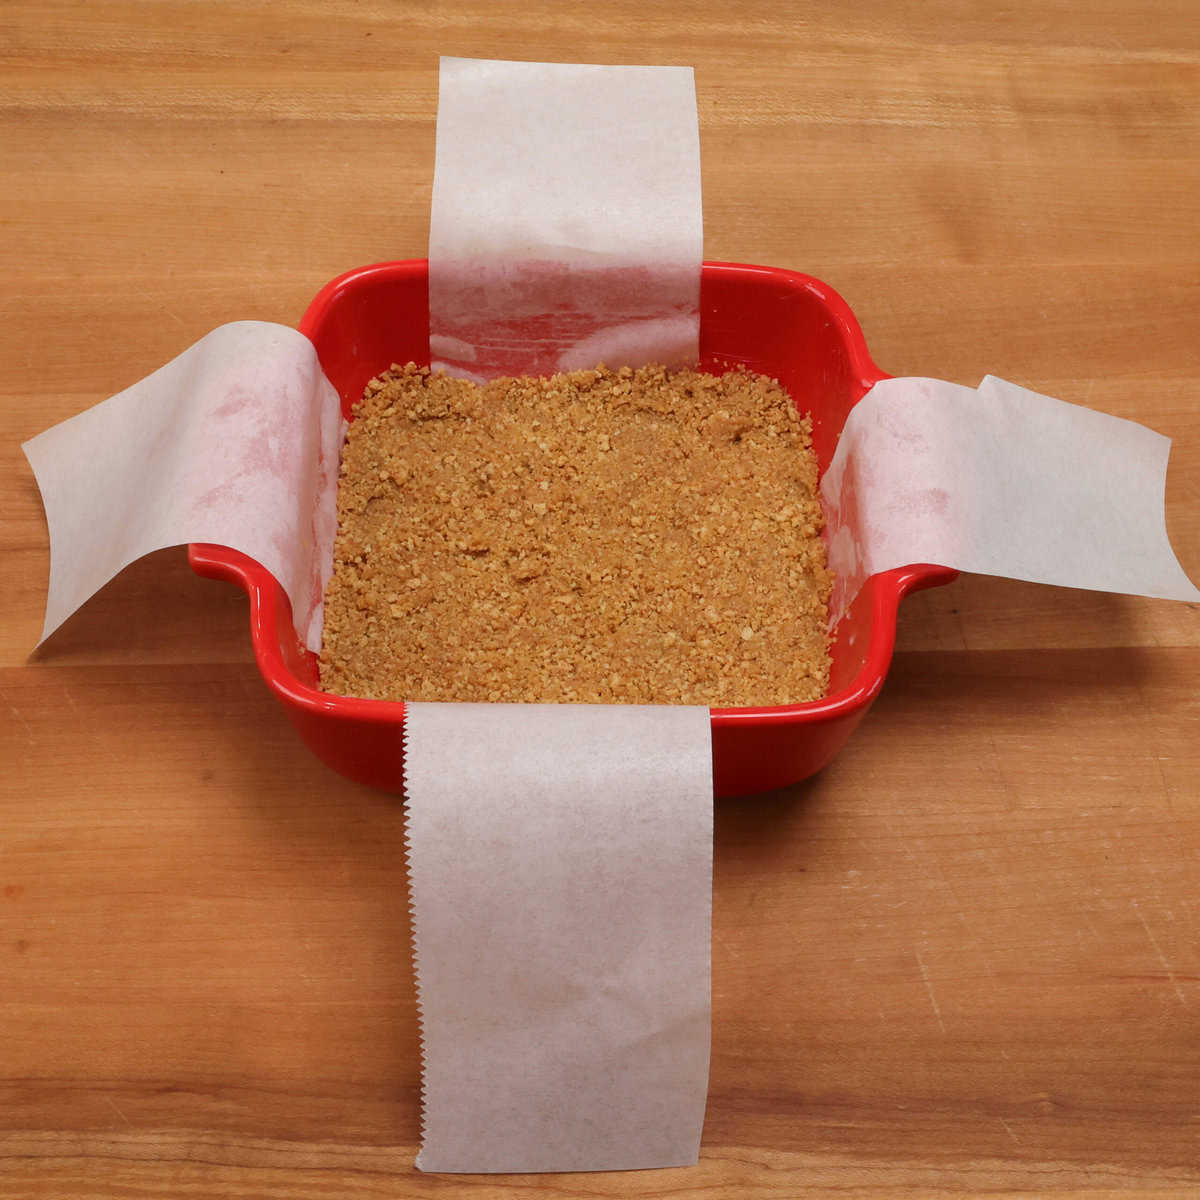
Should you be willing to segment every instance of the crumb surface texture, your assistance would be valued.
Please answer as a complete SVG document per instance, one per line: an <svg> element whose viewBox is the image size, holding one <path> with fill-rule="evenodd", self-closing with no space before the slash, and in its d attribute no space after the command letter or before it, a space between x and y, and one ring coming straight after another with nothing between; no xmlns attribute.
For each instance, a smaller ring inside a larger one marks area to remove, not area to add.
<svg viewBox="0 0 1200 1200"><path fill-rule="evenodd" d="M778 383L739 369L721 376L655 367L586 370L545 378L502 379L478 385L409 365L395 366L369 383L351 424L341 466L334 573L327 589L320 683L325 691L364 698L423 701L696 704L725 707L795 704L824 696L829 681L828 604L830 590L810 426Z"/></svg>

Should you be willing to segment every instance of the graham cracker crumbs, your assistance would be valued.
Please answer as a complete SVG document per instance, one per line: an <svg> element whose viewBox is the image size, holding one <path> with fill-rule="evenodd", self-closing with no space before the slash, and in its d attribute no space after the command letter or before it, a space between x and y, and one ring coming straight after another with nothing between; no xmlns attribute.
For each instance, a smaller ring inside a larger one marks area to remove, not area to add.
<svg viewBox="0 0 1200 1200"><path fill-rule="evenodd" d="M327 589L320 681L326 691L365 698L469 702L685 703L723 707L791 704L820 698L828 686L830 664L826 621L830 590L810 426L777 382L740 370L721 376L657 367L585 370L547 378L501 379L479 386L408 364L370 381L350 429L341 467L334 572Z"/></svg>

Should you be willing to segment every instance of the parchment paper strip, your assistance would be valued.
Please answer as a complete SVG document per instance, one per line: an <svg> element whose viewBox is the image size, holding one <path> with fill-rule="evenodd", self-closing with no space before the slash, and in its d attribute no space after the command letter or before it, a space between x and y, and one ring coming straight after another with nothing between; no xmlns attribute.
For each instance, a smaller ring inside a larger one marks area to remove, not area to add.
<svg viewBox="0 0 1200 1200"><path fill-rule="evenodd" d="M406 725L406 781L413 932L424 1054L424 1132L418 1168L446 1172L518 1172L627 1169L696 1163L709 1068L712 793L710 720L707 708L673 707L409 704Z"/></svg>
<svg viewBox="0 0 1200 1200"><path fill-rule="evenodd" d="M290 598L297 630L311 651L320 649L324 589L332 569L339 453L343 428L338 395L322 372L312 343L294 328L262 322L238 322L219 327L157 371L122 392L38 435L23 445L41 490L50 536L51 566L43 640L120 570L145 554L176 544L198 542L230 546L258 561L277 578Z"/></svg>
<svg viewBox="0 0 1200 1200"><path fill-rule="evenodd" d="M543 374L598 365L693 364L698 356L699 294L703 230L698 126L693 71L684 67L598 66L442 58L429 253L432 365L478 380L512 374Z"/></svg>
<svg viewBox="0 0 1200 1200"><path fill-rule="evenodd" d="M830 565L837 575L830 619L838 620L869 575L915 562L930 562L968 571L1056 585L1194 601L1200 598L1171 549L1165 525L1164 498L1170 440L1141 425L1044 396L988 375L977 390L930 378L897 378L878 382L851 412L821 486L830 540Z"/></svg>

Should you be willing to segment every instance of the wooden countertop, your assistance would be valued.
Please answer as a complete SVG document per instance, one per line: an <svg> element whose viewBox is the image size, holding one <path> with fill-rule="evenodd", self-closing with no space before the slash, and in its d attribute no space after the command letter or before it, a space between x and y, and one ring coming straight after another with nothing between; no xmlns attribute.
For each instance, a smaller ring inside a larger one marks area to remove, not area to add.
<svg viewBox="0 0 1200 1200"><path fill-rule="evenodd" d="M49 558L41 505L17 443L142 377L220 322L247 317L295 323L315 290L344 268L425 253L434 143L437 55L695 64L702 114L707 256L805 269L833 284L858 313L877 361L888 371L975 382L987 372L1148 424L1176 440L1167 495L1169 528L1184 565L1200 580L1200 30L1193 2L1056 4L551 4L223 3L38 1L0 9L0 216L6 261L0 537L8 596L0 639L2 822L0 826L0 1193L7 1197L378 1197L444 1195L751 1197L1198 1194L1200 1169L1200 607L971 578L906 603L895 664L882 699L833 767L794 791L719 805L716 848L713 1061L702 1164L688 1171L458 1180L415 1173L418 1062L398 802L335 777L303 749L255 674L240 593L191 576L180 550L156 555L128 570L35 656Z"/></svg>

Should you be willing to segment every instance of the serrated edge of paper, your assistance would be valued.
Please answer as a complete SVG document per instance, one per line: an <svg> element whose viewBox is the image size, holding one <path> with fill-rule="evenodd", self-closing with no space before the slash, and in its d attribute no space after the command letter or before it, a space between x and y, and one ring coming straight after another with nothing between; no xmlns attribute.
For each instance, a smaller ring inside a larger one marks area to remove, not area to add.
<svg viewBox="0 0 1200 1200"><path fill-rule="evenodd" d="M409 711L407 703L400 730L402 763L401 784L401 799L403 810L403 852L405 882L410 923L410 954L412 959L419 1042L419 1091L418 1102L419 1138L415 1166L423 1149L427 1130L426 1114L427 1110L426 1077L427 1052L425 1016L419 946L417 909L413 887L412 866L412 835L409 803L411 798L409 785L408 734Z"/></svg>

